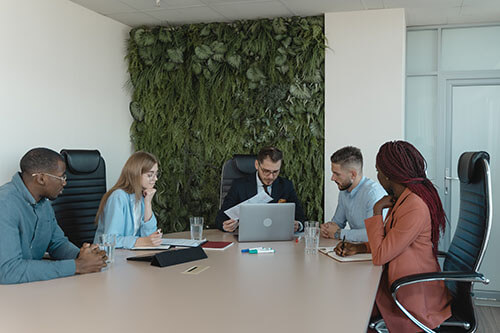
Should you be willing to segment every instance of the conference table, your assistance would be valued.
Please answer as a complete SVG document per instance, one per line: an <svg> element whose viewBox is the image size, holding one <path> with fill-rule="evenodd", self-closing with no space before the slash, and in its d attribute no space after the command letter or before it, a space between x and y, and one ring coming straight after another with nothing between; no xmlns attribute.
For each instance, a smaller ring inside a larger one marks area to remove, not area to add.
<svg viewBox="0 0 500 333"><path fill-rule="evenodd" d="M233 241L234 245L222 251L206 250L208 258L167 267L155 267L146 262L126 261L127 257L147 254L145 251L116 250L115 262L103 272L15 285L0 285L0 332L123 332L298 332L365 332L371 312L382 269L369 262L353 262L341 263L323 254L305 254L303 239L296 241L238 243L234 235L214 230L204 230L204 238L211 241ZM241 253L242 249L259 246L272 247L276 252L272 254L257 254ZM183 232L163 236L170 238L189 238L189 233ZM336 241L322 238L319 246L334 246ZM197 265L199 274L185 274L186 270Z"/></svg>

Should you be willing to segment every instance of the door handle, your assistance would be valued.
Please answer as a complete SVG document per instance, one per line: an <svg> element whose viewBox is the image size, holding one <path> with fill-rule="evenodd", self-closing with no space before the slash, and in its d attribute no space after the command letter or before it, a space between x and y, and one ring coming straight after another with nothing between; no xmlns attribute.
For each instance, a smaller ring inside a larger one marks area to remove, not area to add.
<svg viewBox="0 0 500 333"><path fill-rule="evenodd" d="M445 169L445 173L444 180L445 178L444 187L444 194L447 195L449 194L449 189L452 180L458 180L459 182L459 178L457 177L453 177L449 176L450 174L450 169L448 168Z"/></svg>

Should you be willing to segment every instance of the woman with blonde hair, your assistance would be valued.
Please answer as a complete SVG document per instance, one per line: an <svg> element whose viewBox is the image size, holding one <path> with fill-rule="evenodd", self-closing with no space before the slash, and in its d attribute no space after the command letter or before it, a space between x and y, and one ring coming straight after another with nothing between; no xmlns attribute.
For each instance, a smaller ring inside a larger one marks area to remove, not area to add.
<svg viewBox="0 0 500 333"><path fill-rule="evenodd" d="M103 196L96 217L96 222L98 226L93 243L97 243L101 234L116 234L116 248L131 248L135 246L157 246L161 244L161 231L157 229L157 221L152 209L152 199L156 191L154 187L159 175L157 158L150 153L139 151L131 155L124 165L117 183Z"/></svg>

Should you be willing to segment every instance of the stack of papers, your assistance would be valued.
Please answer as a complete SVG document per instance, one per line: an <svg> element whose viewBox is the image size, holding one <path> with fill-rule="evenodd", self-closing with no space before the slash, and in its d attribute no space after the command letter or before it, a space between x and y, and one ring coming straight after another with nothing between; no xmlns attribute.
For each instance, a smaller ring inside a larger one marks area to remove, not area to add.
<svg viewBox="0 0 500 333"><path fill-rule="evenodd" d="M179 247L196 247L206 242L206 239L201 240L183 239L173 239L165 238L163 239L162 240L162 245L176 246Z"/></svg>
<svg viewBox="0 0 500 333"><path fill-rule="evenodd" d="M240 209L241 205L246 204L250 204L267 203L273 200L271 196L264 192L261 192L250 198L233 207L226 210L224 212L227 216L234 220L239 220L240 216Z"/></svg>
<svg viewBox="0 0 500 333"><path fill-rule="evenodd" d="M166 250L170 248L170 245L162 245L158 246L146 246L134 247L130 249L132 250Z"/></svg>

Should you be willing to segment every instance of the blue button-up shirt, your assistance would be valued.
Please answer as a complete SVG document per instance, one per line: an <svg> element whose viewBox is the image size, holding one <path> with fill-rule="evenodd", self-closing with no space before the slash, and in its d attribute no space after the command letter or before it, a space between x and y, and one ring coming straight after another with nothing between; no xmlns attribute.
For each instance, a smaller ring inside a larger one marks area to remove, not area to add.
<svg viewBox="0 0 500 333"><path fill-rule="evenodd" d="M386 192L380 184L368 178L363 177L359 184L350 192L346 191L340 191L338 199L338 204L334 215L332 219L341 229L340 240L345 236L345 240L352 241L367 242L368 240L364 220L373 216L373 207L376 202L386 195ZM350 229L344 229L348 222Z"/></svg>
<svg viewBox="0 0 500 333"><path fill-rule="evenodd" d="M19 173L13 176L12 181L0 187L0 283L5 284L19 283L51 279L75 274L75 260L80 250L66 238L57 223L53 209L49 200L42 197L37 203L25 185ZM47 250L50 257L57 260L41 260Z"/></svg>

